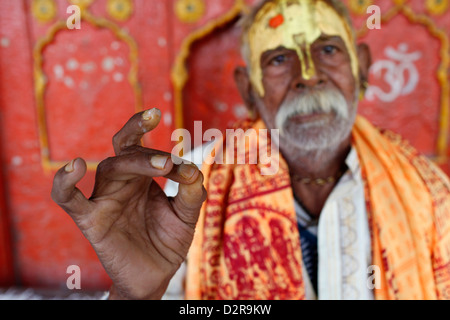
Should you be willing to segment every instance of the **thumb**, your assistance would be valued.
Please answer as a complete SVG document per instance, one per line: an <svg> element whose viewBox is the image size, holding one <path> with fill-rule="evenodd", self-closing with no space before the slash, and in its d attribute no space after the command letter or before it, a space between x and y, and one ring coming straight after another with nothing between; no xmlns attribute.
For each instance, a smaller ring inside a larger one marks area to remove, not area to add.
<svg viewBox="0 0 450 320"><path fill-rule="evenodd" d="M79 158L72 161L64 167L59 170L55 175L51 195L52 199L70 215L81 214L85 212L89 207L90 203L78 188L76 188L76 184L83 178L87 170L86 162L82 159Z"/></svg>

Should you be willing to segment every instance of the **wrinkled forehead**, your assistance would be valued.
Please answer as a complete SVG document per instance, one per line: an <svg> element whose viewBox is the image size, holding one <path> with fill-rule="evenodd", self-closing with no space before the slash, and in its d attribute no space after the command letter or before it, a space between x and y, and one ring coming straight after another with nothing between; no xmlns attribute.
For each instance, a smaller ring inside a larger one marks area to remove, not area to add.
<svg viewBox="0 0 450 320"><path fill-rule="evenodd" d="M309 47L322 35L333 36L337 36L341 38L345 44L352 63L352 71L356 77L358 68L353 36L351 29L344 17L340 15L328 4L322 0L275 0L267 3L258 11L250 28L249 27L247 38L249 42L251 70L253 74L252 81L257 88L261 95L264 91L262 87L262 73L260 65L260 58L263 53L281 47L294 50L297 52L301 61L308 59Z"/></svg>

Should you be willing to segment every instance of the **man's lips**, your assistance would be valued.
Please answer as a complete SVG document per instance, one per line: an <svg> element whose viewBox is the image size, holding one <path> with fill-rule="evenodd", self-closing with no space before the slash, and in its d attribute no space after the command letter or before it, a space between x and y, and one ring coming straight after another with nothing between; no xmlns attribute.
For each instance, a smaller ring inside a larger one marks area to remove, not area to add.
<svg viewBox="0 0 450 320"><path fill-rule="evenodd" d="M301 114L290 117L289 120L293 122L301 124L304 123L319 121L331 116L331 114L330 113L318 112L317 113L307 114Z"/></svg>

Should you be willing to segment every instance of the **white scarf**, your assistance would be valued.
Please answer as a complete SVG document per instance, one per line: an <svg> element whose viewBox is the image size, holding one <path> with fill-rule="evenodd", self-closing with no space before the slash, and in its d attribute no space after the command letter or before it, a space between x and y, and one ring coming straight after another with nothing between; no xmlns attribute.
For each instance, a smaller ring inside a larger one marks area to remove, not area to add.
<svg viewBox="0 0 450 320"><path fill-rule="evenodd" d="M347 165L350 169L342 178L329 197L320 216L318 227L311 227L307 229L318 236L318 280L319 300L370 300L374 298L373 293L368 284L369 275L368 268L371 263L371 248L369 227L364 195L364 188L358 158L354 148L347 158ZM318 299L310 282L308 274L305 270L304 275L306 287L306 299ZM296 203L296 210L299 221L304 222L309 218L300 205Z"/></svg>

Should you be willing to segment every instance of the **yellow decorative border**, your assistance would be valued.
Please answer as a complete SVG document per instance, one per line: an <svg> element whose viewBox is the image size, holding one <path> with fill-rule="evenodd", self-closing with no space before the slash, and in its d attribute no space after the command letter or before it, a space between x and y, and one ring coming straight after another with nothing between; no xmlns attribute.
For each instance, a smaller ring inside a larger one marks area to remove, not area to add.
<svg viewBox="0 0 450 320"><path fill-rule="evenodd" d="M52 42L58 32L67 29L66 20L56 23L50 28L46 35L37 42L33 50L34 66L34 73L35 91L37 110L39 137L41 148L41 159L44 170L47 171L58 169L63 166L68 162L62 162L52 161L50 155L47 126L44 96L47 82L46 77L43 71L43 57L42 55L44 48ZM136 112L142 111L142 97L140 85L138 81L138 46L134 39L117 25L107 19L95 17L86 10L81 10L81 19L99 28L106 28L112 31L115 36L126 43L130 49L130 53L129 57L131 66L128 79L134 91L136 102ZM87 162L88 170L94 170L98 167L98 162ZM68 31L72 33L77 31Z"/></svg>
<svg viewBox="0 0 450 320"><path fill-rule="evenodd" d="M371 0L349 0L348 5L349 8L352 13L359 15L363 15L367 14L367 8L373 4L373 1Z"/></svg>
<svg viewBox="0 0 450 320"><path fill-rule="evenodd" d="M175 13L177 17L181 22L188 23L195 23L201 19L205 13L206 7L204 0L177 0L175 3ZM193 11L186 10L190 7L196 9Z"/></svg>
<svg viewBox="0 0 450 320"><path fill-rule="evenodd" d="M438 1L434 0L426 0L425 3L426 8L429 13L435 15L439 15L443 14L448 10L449 6L449 0L442 0Z"/></svg>
<svg viewBox="0 0 450 320"><path fill-rule="evenodd" d="M56 17L57 11L56 3L52 0L33 0L32 4L31 5L31 10L34 17L41 23L47 23L51 21Z"/></svg>
<svg viewBox="0 0 450 320"><path fill-rule="evenodd" d="M236 0L234 5L231 10L230 10L222 16L215 20L210 21L206 25L187 36L182 43L180 51L177 56L171 74L171 78L174 89L175 124L175 128L183 128L183 90L188 79L189 75L186 65L186 62L190 54L190 49L194 42L210 34L219 27L224 25L236 18L241 13L246 11L247 7L243 0Z"/></svg>
<svg viewBox="0 0 450 320"><path fill-rule="evenodd" d="M118 21L122 22L128 20L133 13L134 9L133 1L129 0L108 0L107 3L107 11L110 16Z"/></svg>
<svg viewBox="0 0 450 320"><path fill-rule="evenodd" d="M399 14L403 14L410 22L423 25L427 28L431 35L440 40L441 44L441 48L440 52L441 58L441 63L436 75L441 87L441 105L438 142L436 148L437 155L434 160L439 164L445 164L448 160L448 152L450 137L449 138L450 120L450 90L448 77L448 73L450 65L450 47L447 32L438 28L429 16L422 14L417 14L403 1L395 0L396 5L383 15L381 19L382 23L386 23ZM358 38L365 36L369 30L366 26L363 26L357 33Z"/></svg>

